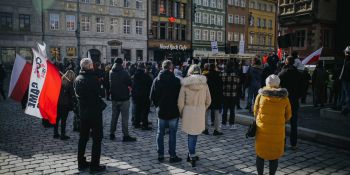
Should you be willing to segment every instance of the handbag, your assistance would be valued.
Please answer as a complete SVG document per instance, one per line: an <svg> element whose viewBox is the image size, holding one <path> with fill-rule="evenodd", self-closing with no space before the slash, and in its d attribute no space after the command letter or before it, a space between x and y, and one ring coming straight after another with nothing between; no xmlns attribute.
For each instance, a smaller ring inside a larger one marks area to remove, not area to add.
<svg viewBox="0 0 350 175"><path fill-rule="evenodd" d="M249 126L247 131L246 134L246 138L251 137L255 137L256 133L256 121L254 120Z"/></svg>

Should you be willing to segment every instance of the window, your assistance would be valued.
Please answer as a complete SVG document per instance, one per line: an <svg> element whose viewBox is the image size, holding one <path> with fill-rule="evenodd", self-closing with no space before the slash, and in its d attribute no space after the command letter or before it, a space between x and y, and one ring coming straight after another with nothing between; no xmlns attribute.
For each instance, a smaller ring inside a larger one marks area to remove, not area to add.
<svg viewBox="0 0 350 175"><path fill-rule="evenodd" d="M239 6L239 1L241 0L234 0L234 4L235 6Z"/></svg>
<svg viewBox="0 0 350 175"><path fill-rule="evenodd" d="M59 14L50 14L50 29L53 30L58 30L59 28Z"/></svg>
<svg viewBox="0 0 350 175"><path fill-rule="evenodd" d="M89 3L91 1L89 0L81 0L82 3Z"/></svg>
<svg viewBox="0 0 350 175"><path fill-rule="evenodd" d="M223 0L217 0L217 8L219 9L223 9Z"/></svg>
<svg viewBox="0 0 350 175"><path fill-rule="evenodd" d="M262 11L266 11L266 6L267 8L266 4L262 4L261 9Z"/></svg>
<svg viewBox="0 0 350 175"><path fill-rule="evenodd" d="M233 0L228 0L228 5L233 5Z"/></svg>
<svg viewBox="0 0 350 175"><path fill-rule="evenodd" d="M103 33L105 30L104 18L102 17L97 17L96 20L96 24L97 30L95 30L99 33Z"/></svg>
<svg viewBox="0 0 350 175"><path fill-rule="evenodd" d="M30 31L30 15L28 15L20 14L19 17L19 30L22 31Z"/></svg>
<svg viewBox="0 0 350 175"><path fill-rule="evenodd" d="M96 4L100 5L101 4L101 0L96 0L96 2L95 0Z"/></svg>
<svg viewBox="0 0 350 175"><path fill-rule="evenodd" d="M66 18L66 25L67 31L75 31L75 16L73 15L67 15Z"/></svg>
<svg viewBox="0 0 350 175"><path fill-rule="evenodd" d="M214 31L210 31L210 41L215 41L216 39L216 32Z"/></svg>
<svg viewBox="0 0 350 175"><path fill-rule="evenodd" d="M240 24L245 25L245 16L241 16L240 19Z"/></svg>
<svg viewBox="0 0 350 175"><path fill-rule="evenodd" d="M137 0L136 3L136 9L141 10L143 9L143 4L142 0Z"/></svg>
<svg viewBox="0 0 350 175"><path fill-rule="evenodd" d="M223 32L219 31L217 33L217 41L222 42L223 40Z"/></svg>
<svg viewBox="0 0 350 175"><path fill-rule="evenodd" d="M60 50L60 48L56 47L52 47L54 48L50 48L50 53L53 59L55 59L57 61L61 61Z"/></svg>
<svg viewBox="0 0 350 175"><path fill-rule="evenodd" d="M257 27L260 27L261 21L260 17L259 19L258 17L257 23Z"/></svg>
<svg viewBox="0 0 350 175"><path fill-rule="evenodd" d="M257 3L256 8L257 10L261 10L261 4L259 3Z"/></svg>
<svg viewBox="0 0 350 175"><path fill-rule="evenodd" d="M266 45L266 39L265 35L261 35L261 45Z"/></svg>
<svg viewBox="0 0 350 175"><path fill-rule="evenodd" d="M5 31L12 30L13 28L13 19L12 14L8 13L0 13L0 30Z"/></svg>
<svg viewBox="0 0 350 175"><path fill-rule="evenodd" d="M118 19L116 18L111 18L110 21L111 19L110 24L110 32L113 33L118 33Z"/></svg>
<svg viewBox="0 0 350 175"><path fill-rule="evenodd" d="M118 57L119 54L118 53L119 50L117 49L111 49L111 57Z"/></svg>
<svg viewBox="0 0 350 175"><path fill-rule="evenodd" d="M160 22L160 29L159 27L160 33L160 38L158 39L166 39L166 23L162 22L161 24Z"/></svg>
<svg viewBox="0 0 350 175"><path fill-rule="evenodd" d="M164 0L159 0L159 12L161 15L165 15L166 13L166 1Z"/></svg>
<svg viewBox="0 0 350 175"><path fill-rule="evenodd" d="M228 23L233 23L233 20L234 18L232 14L229 14L228 17Z"/></svg>
<svg viewBox="0 0 350 175"><path fill-rule="evenodd" d="M201 5L201 1L203 0L197 0L195 1L196 5Z"/></svg>
<svg viewBox="0 0 350 175"><path fill-rule="evenodd" d="M167 39L169 40L173 40L174 38L173 34L174 36L173 32L174 34L173 25L173 24L168 23L168 28L167 26L168 34Z"/></svg>
<svg viewBox="0 0 350 175"><path fill-rule="evenodd" d="M174 28L175 34L174 40L175 39L176 40L180 40L181 29L180 24L175 24L175 30Z"/></svg>
<svg viewBox="0 0 350 175"><path fill-rule="evenodd" d="M136 50L136 56L137 60L143 60L143 50Z"/></svg>
<svg viewBox="0 0 350 175"><path fill-rule="evenodd" d="M182 3L180 4L179 17L179 18L184 19L185 17L185 15L186 5Z"/></svg>
<svg viewBox="0 0 350 175"><path fill-rule="evenodd" d="M130 7L130 0L124 0L124 7Z"/></svg>
<svg viewBox="0 0 350 175"><path fill-rule="evenodd" d="M235 15L234 22L234 24L239 24L240 17L238 16L240 15Z"/></svg>
<svg viewBox="0 0 350 175"><path fill-rule="evenodd" d="M235 32L234 33L234 41L237 42L239 41L239 33Z"/></svg>
<svg viewBox="0 0 350 175"><path fill-rule="evenodd" d="M196 14L195 12L195 23L201 23L201 12L197 12Z"/></svg>
<svg viewBox="0 0 350 175"><path fill-rule="evenodd" d="M194 40L200 40L201 38L201 30L199 29L195 29L194 32Z"/></svg>
<svg viewBox="0 0 350 175"><path fill-rule="evenodd" d="M209 24L209 15L207 13L203 13L203 23L205 24Z"/></svg>
<svg viewBox="0 0 350 175"><path fill-rule="evenodd" d="M261 20L261 27L264 28L266 27L266 19L262 19L264 20Z"/></svg>
<svg viewBox="0 0 350 175"><path fill-rule="evenodd" d="M268 25L267 23L268 28L272 29L272 20L268 20Z"/></svg>
<svg viewBox="0 0 350 175"><path fill-rule="evenodd" d="M250 44L253 45L254 43L254 34L252 32L250 35Z"/></svg>
<svg viewBox="0 0 350 175"><path fill-rule="evenodd" d="M216 23L216 18L215 20L216 16L212 14L210 14L210 23L211 25L215 25Z"/></svg>
<svg viewBox="0 0 350 175"><path fill-rule="evenodd" d="M81 27L83 28L81 28L83 32L91 31L90 30L90 25L91 25L90 21L90 17L86 16L82 16L81 21Z"/></svg>
<svg viewBox="0 0 350 175"><path fill-rule="evenodd" d="M244 8L246 7L246 1L245 0L241 0L240 2L240 6Z"/></svg>
<svg viewBox="0 0 350 175"><path fill-rule="evenodd" d="M232 32L228 32L228 35L227 40L229 41L233 41L233 33Z"/></svg>
<svg viewBox="0 0 350 175"><path fill-rule="evenodd" d="M158 27L159 29L158 24L157 22L152 22L152 37L158 39Z"/></svg>
<svg viewBox="0 0 350 175"><path fill-rule="evenodd" d="M209 0L203 0L202 4L204 5L202 6L207 6L208 8L209 4Z"/></svg>
<svg viewBox="0 0 350 175"><path fill-rule="evenodd" d="M250 2L249 4L249 8L252 9L256 8L255 7L255 2Z"/></svg>
<svg viewBox="0 0 350 175"><path fill-rule="evenodd" d="M331 46L331 31L328 29L324 29L322 33L323 33L322 40L323 47L328 48L332 47Z"/></svg>
<svg viewBox="0 0 350 175"><path fill-rule="evenodd" d="M143 21L137 20L136 23L136 34L141 35L142 35L143 31L142 28L143 30Z"/></svg>
<svg viewBox="0 0 350 175"><path fill-rule="evenodd" d="M7 48L3 47L1 49L1 57L2 63L4 63L13 64L14 60L14 59L16 56L16 48L8 47Z"/></svg>
<svg viewBox="0 0 350 175"><path fill-rule="evenodd" d="M130 20L128 19L124 19L123 26L123 30L124 34L130 34L131 33Z"/></svg>
<svg viewBox="0 0 350 175"><path fill-rule="evenodd" d="M225 25L223 23L223 16L219 15L217 17L217 25L221 26Z"/></svg>
<svg viewBox="0 0 350 175"><path fill-rule="evenodd" d="M184 41L186 40L186 26L185 25L181 25L181 40Z"/></svg>
<svg viewBox="0 0 350 175"><path fill-rule="evenodd" d="M113 6L117 6L118 3L116 2L119 0L110 0L110 5Z"/></svg>
<svg viewBox="0 0 350 175"><path fill-rule="evenodd" d="M210 7L215 8L216 8L216 0L211 0L210 3L211 1L210 6Z"/></svg>
<svg viewBox="0 0 350 175"><path fill-rule="evenodd" d="M67 57L76 57L77 53L76 55L77 51L76 53L76 48L74 47L67 47L66 49L66 53Z"/></svg>
<svg viewBox="0 0 350 175"><path fill-rule="evenodd" d="M208 39L208 30L203 30L202 33L202 39L203 41L207 41Z"/></svg>
<svg viewBox="0 0 350 175"><path fill-rule="evenodd" d="M270 35L268 38L268 46L272 46L272 37Z"/></svg>

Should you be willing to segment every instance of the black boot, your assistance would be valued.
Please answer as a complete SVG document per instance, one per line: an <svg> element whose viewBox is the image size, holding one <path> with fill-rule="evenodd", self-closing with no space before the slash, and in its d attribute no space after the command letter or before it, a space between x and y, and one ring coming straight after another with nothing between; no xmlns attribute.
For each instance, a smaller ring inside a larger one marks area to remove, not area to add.
<svg viewBox="0 0 350 175"><path fill-rule="evenodd" d="M197 156L193 157L190 157L190 155L188 155L188 159L191 164L192 167L196 167L196 162L198 157Z"/></svg>
<svg viewBox="0 0 350 175"><path fill-rule="evenodd" d="M91 163L86 161L86 160L85 156L83 161L78 163L78 169L79 171L83 171L89 168L90 168Z"/></svg>

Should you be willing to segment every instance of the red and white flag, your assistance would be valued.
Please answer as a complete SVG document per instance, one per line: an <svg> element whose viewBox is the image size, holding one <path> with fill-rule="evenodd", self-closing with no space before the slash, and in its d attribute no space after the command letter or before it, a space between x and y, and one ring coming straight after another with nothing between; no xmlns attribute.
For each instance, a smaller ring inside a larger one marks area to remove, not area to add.
<svg viewBox="0 0 350 175"><path fill-rule="evenodd" d="M321 47L321 48L317 50L302 60L302 64L306 65L307 64L311 64L318 61L321 55L323 47Z"/></svg>
<svg viewBox="0 0 350 175"><path fill-rule="evenodd" d="M61 78L58 70L43 54L45 50L45 46L39 45L38 51L33 49L33 64L31 72L31 76L29 85L28 100L25 112L27 114L41 118L47 119L51 124L55 124L56 122L58 101L61 87Z"/></svg>
<svg viewBox="0 0 350 175"><path fill-rule="evenodd" d="M281 59L282 61L282 52L283 52L282 48L279 48L278 51L277 55L280 61Z"/></svg>
<svg viewBox="0 0 350 175"><path fill-rule="evenodd" d="M30 80L30 76L32 67L33 66L24 59L26 58L20 57L22 56L16 54L16 56L14 64L11 75L8 97L18 102L21 102L25 93L28 88Z"/></svg>

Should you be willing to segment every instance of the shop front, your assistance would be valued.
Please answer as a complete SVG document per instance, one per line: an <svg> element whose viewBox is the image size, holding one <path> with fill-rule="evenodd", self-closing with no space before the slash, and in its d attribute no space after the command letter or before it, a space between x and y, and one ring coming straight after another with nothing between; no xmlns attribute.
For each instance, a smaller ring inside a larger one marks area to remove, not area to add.
<svg viewBox="0 0 350 175"><path fill-rule="evenodd" d="M172 60L175 64L179 64L186 61L187 59L191 57L192 53L190 42L186 42L176 41L173 42L169 41L153 40L149 41L149 47L148 51L149 51L149 59L158 62L160 62L166 59Z"/></svg>

